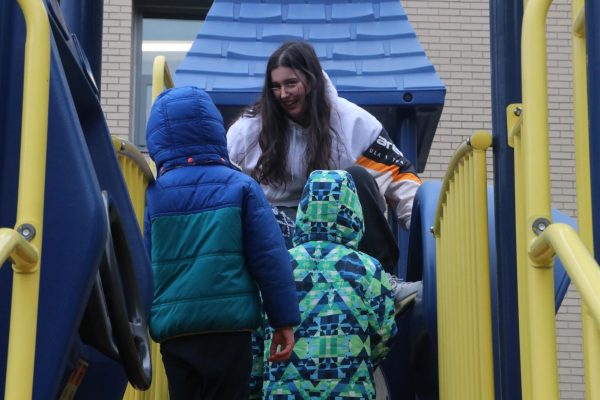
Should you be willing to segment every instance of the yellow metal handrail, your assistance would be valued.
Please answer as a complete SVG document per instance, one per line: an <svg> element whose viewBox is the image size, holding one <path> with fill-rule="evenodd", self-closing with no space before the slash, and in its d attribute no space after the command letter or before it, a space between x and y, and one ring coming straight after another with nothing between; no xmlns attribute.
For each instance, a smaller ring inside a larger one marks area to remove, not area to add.
<svg viewBox="0 0 600 400"><path fill-rule="evenodd" d="M154 175L148 163L140 151L131 143L117 137L112 136L112 140L120 166L121 171L125 179L128 189L130 197L140 229L143 229L143 224L145 201L145 191L148 184L154 180Z"/></svg>
<svg viewBox="0 0 600 400"><path fill-rule="evenodd" d="M112 140L132 203L138 222L140 229L143 231L145 202L145 195L148 184L154 181L154 174L150 166L140 151L131 143L113 136ZM151 341L152 377L152 385L145 391L139 391L129 384L126 389L123 400L161 400L168 399L168 390L165 373L159 346L155 343Z"/></svg>
<svg viewBox="0 0 600 400"><path fill-rule="evenodd" d="M573 97L575 149L578 226L580 236L588 251L593 254L593 239L591 185L589 151L588 101L587 94L587 56L585 32L585 4L583 0L574 0L572 4L573 18L573 33L572 37L573 55ZM590 315L590 309L592 305L585 301L581 303L582 311L582 329L584 356L584 371L586 387L586 399L600 399L600 380L596 378L600 375L600 334Z"/></svg>
<svg viewBox="0 0 600 400"><path fill-rule="evenodd" d="M168 388L163 364L159 346L156 342L151 342L151 348L153 364L152 369L153 373L151 386L145 393L137 390L128 384L123 400L160 400L168 398ZM123 172L125 176L132 202L137 203L136 212L141 228L143 225L143 217L145 197L145 189L150 181L145 178L140 180L141 175L148 176L147 172L142 172L138 171L134 168L128 167L125 160L121 165ZM153 65L152 88L152 102L154 102L157 96L165 90L174 86L166 60L164 56L156 56ZM113 138L116 150L119 147ZM137 165L147 164L144 159L144 163Z"/></svg>
<svg viewBox="0 0 600 400"><path fill-rule="evenodd" d="M165 90L174 87L174 85L168 65L164 56L156 56L153 63L152 86L152 101L153 103L157 96Z"/></svg>
<svg viewBox="0 0 600 400"><path fill-rule="evenodd" d="M578 0L574 0L572 5L579 4L579 7L573 9L573 13L575 17L573 23L573 32L575 36L580 37L585 37L585 7L583 6L583 2Z"/></svg>
<svg viewBox="0 0 600 400"><path fill-rule="evenodd" d="M521 366L523 399L558 400L559 395L556 344L553 275L551 259L548 263L535 262L528 256L529 246L539 234L551 223L550 198L547 80L546 55L546 18L552 0L529 0L525 3L521 44L523 101L522 110L522 125L520 135L514 137L515 155L515 175L518 296L519 294L519 322L521 353Z"/></svg>
<svg viewBox="0 0 600 400"><path fill-rule="evenodd" d="M494 383L492 343L487 200L487 173L485 152L492 142L491 133L477 132L459 147L451 161L442 185L433 230L436 240L436 263L440 397L446 400L460 399L477 400L494 398Z"/></svg>
<svg viewBox="0 0 600 400"><path fill-rule="evenodd" d="M21 270L26 273L32 272L37 266L39 259L37 249L30 244L20 233L13 229L4 228L0 228L0 266L10 259Z"/></svg>
<svg viewBox="0 0 600 400"><path fill-rule="evenodd" d="M529 255L533 261L542 264L551 263L554 256L558 255L574 284L581 295L583 301L588 307L588 313L592 318L597 330L600 329L600 287L600 269L594 258L572 227L562 223L554 223L544 230L533 242L530 248Z"/></svg>
<svg viewBox="0 0 600 400"><path fill-rule="evenodd" d="M24 15L27 32L25 46L20 164L16 224L16 230L5 228L0 231L0 265L10 257L14 270L9 337L5 395L5 399L28 399L32 397L36 341L42 243L47 141L50 64L50 30L48 18L43 2L38 0L19 0L18 3Z"/></svg>

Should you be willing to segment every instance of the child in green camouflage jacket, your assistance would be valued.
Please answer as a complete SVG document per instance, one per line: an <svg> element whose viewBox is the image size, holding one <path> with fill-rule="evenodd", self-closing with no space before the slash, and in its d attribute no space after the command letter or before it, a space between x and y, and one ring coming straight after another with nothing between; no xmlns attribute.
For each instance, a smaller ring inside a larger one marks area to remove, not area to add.
<svg viewBox="0 0 600 400"><path fill-rule="evenodd" d="M275 363L264 362L263 398L341 399L376 398L372 372L390 350L390 342L397 332L394 314L394 300L389 279L377 260L357 250L363 231L362 211L352 177L345 171L318 171L311 174L304 188L298 211L293 241L295 246L290 251L302 318L300 325L295 330L296 346L289 360ZM269 335L267 329L267 340L265 348L269 348Z"/></svg>

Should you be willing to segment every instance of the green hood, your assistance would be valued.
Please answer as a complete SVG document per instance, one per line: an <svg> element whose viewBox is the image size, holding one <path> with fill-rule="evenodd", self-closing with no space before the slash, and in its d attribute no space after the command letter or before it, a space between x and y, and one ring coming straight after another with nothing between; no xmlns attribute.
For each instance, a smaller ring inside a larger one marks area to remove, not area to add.
<svg viewBox="0 0 600 400"><path fill-rule="evenodd" d="M359 242L363 235L364 227L362 210L353 180L350 174L341 170L316 170L311 173L303 191L298 210L293 241L294 246L311 241L327 241L334 242L357 249Z"/></svg>

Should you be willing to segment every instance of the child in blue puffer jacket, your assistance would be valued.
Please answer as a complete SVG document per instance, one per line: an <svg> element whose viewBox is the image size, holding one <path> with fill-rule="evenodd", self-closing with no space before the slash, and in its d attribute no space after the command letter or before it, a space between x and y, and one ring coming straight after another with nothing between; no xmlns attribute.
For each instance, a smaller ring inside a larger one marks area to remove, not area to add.
<svg viewBox="0 0 600 400"><path fill-rule="evenodd" d="M269 354L274 362L288 359L294 346L293 328L300 320L297 296L288 253L276 221L259 185L251 178L236 170L229 161L224 127L221 115L208 95L197 87L182 87L168 90L160 95L152 108L147 127L147 143L149 152L156 165L158 177L147 189L145 224L145 239L152 263L154 278L154 295L150 320L150 333L153 339L160 343L171 399L247 399L251 364L251 332L258 326L261 316L261 299L270 324L276 330Z"/></svg>

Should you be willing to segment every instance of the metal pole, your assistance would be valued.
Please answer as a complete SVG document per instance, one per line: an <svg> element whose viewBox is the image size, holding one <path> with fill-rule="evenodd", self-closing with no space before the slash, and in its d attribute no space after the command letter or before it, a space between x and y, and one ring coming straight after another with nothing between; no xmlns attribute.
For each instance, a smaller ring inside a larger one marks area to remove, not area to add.
<svg viewBox="0 0 600 400"><path fill-rule="evenodd" d="M494 180L496 268L490 272L496 277L492 281L495 285L491 291L496 294L493 306L494 322L494 354L496 399L512 400L521 398L521 384L520 369L518 316L515 221L514 164L513 150L507 144L506 105L521 102L521 57L520 52L521 24L523 13L522 0L490 0L490 31L491 63Z"/></svg>
<svg viewBox="0 0 600 400"><path fill-rule="evenodd" d="M597 1L591 0L585 1L585 17L586 21L585 28L587 55L588 106L589 122L589 140L590 162L590 176L591 184L592 210L594 254L597 261L600 260L600 230L597 229L600 225L600 185L596 184L600 181L600 114L597 109L600 105L600 77L596 71L597 66L600 65L600 30L598 23L600 16L600 6Z"/></svg>

